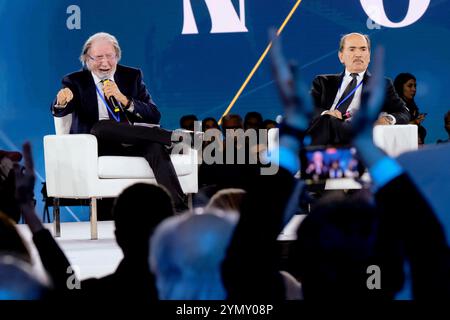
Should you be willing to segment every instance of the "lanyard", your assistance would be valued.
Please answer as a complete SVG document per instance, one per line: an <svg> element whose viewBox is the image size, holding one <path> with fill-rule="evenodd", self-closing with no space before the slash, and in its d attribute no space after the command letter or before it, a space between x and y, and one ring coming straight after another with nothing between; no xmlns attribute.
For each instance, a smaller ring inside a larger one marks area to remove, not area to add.
<svg viewBox="0 0 450 320"><path fill-rule="evenodd" d="M120 122L120 113L117 114L117 117L111 109L107 102L106 101L103 94L100 91L97 85L96 84L96 89L102 101L107 108L107 109L112 116L116 122Z"/></svg>
<svg viewBox="0 0 450 320"><path fill-rule="evenodd" d="M345 97L345 98L341 100L339 104L335 107L335 109L336 111L343 102L344 102L355 93L358 88L362 85L362 81Z"/></svg>

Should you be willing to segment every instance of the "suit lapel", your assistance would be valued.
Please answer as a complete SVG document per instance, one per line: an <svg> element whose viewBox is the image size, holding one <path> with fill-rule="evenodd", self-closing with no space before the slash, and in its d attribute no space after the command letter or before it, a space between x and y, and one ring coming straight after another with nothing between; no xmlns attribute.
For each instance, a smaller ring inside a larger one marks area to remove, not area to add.
<svg viewBox="0 0 450 320"><path fill-rule="evenodd" d="M122 93L126 95L125 91L124 93L124 88L122 87L123 81L122 76L121 69L120 65L117 65L117 67L116 71L114 75L114 81L117 85L119 89Z"/></svg>
<svg viewBox="0 0 450 320"><path fill-rule="evenodd" d="M340 87L342 82L345 75L345 72L341 72L343 73L337 75L332 79L334 80L332 86L333 86L333 90L334 96L333 94L333 99L335 98L338 91Z"/></svg>
<svg viewBox="0 0 450 320"><path fill-rule="evenodd" d="M86 110L87 114L94 116L94 122L97 122L99 118L98 107L98 101L97 97L96 86L90 71L86 70L84 73L85 81L81 82L86 84L86 85L83 89L84 92L83 97L83 106L87 106L88 110Z"/></svg>
<svg viewBox="0 0 450 320"><path fill-rule="evenodd" d="M333 104L340 86L345 73L340 73L342 74L338 74L330 76L329 79L328 87L330 91L327 97L326 105L329 106L330 109Z"/></svg>
<svg viewBox="0 0 450 320"><path fill-rule="evenodd" d="M366 71L363 78L363 86L366 85L369 80L371 76L370 72L367 69Z"/></svg>

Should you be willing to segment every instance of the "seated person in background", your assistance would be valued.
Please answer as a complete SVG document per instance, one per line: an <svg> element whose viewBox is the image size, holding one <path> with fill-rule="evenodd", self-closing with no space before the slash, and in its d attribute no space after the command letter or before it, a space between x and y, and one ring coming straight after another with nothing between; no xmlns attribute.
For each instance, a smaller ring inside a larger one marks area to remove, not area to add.
<svg viewBox="0 0 450 320"><path fill-rule="evenodd" d="M177 212L187 209L186 199L171 161L167 147L172 145L172 132L156 127L149 126L149 124L159 124L161 115L151 97L143 80L143 76L140 70L118 64L121 58L121 51L118 41L114 36L107 33L97 33L90 37L84 44L80 58L83 66L83 70L66 75L62 81L63 88L59 91L51 106L52 116L61 117L72 114L71 134L81 133L92 134L96 136L98 143L99 155L142 156L147 160L154 173L156 180L168 190L173 198Z"/></svg>
<svg viewBox="0 0 450 320"><path fill-rule="evenodd" d="M204 119L203 118L202 125L202 131L206 131L209 129L219 129L220 131L220 127L216 119L212 117L208 117Z"/></svg>
<svg viewBox="0 0 450 320"><path fill-rule="evenodd" d="M313 81L311 92L315 108L313 120L308 130L312 145L327 145L348 144L351 139L349 129L352 115L356 113L360 106L363 93L366 85L371 77L367 69L370 62L371 46L369 36L358 33L351 33L343 36L340 42L338 56L345 69L341 74L318 75ZM407 124L410 120L410 115L405 107L405 103L400 99L395 91L391 80L385 79L385 86L386 94L380 116L376 124L386 125L399 124Z"/></svg>
<svg viewBox="0 0 450 320"><path fill-rule="evenodd" d="M401 73L397 75L394 81L394 87L397 93L401 99L405 102L410 114L410 123L418 125L418 141L419 145L425 144L426 129L422 126L422 122L424 121L426 114L420 113L419 109L415 102L414 98L416 94L417 83L415 76L409 73Z"/></svg>
<svg viewBox="0 0 450 320"><path fill-rule="evenodd" d="M267 119L263 121L262 128L268 130L274 128L278 127L277 126L277 122L273 120L269 119Z"/></svg>
<svg viewBox="0 0 450 320"><path fill-rule="evenodd" d="M374 189L375 204L370 198L363 199L359 212L358 203L348 201L338 208L334 208L334 202L328 200L322 214L313 212L307 216L299 228L295 256L298 262L298 275L302 283L304 299L392 299L403 284L403 267L408 264L411 276L413 297L419 299L447 299L450 295L450 253L442 227L426 200L395 159L386 156L373 142L373 124L377 119L381 109L385 88L382 51L377 49L374 67L374 76L368 84L368 95L352 122L350 133L352 140L371 176ZM285 298L284 286L277 272L278 265L275 242L279 233L295 211L289 209L290 195L302 181L294 184L293 177L300 164L297 157L301 148L310 113L310 107L305 94L297 91L298 86L282 54L275 29L272 33L273 46L272 51L273 69L287 115L280 127L280 158L273 159L281 167L277 175L260 176L260 179L280 180L261 188L261 180L254 181L254 189L249 190L242 206L242 213L232 237L222 269L222 274L229 299L253 299L280 300ZM382 284L372 278L369 267L376 265L381 269ZM351 214L345 211L346 205L352 209Z"/></svg>
<svg viewBox="0 0 450 320"><path fill-rule="evenodd" d="M198 119L195 115L191 114L189 115L185 115L181 117L179 122L180 124L180 128L183 129L191 131L194 131L194 122L197 121L198 121Z"/></svg>
<svg viewBox="0 0 450 320"><path fill-rule="evenodd" d="M439 139L437 142L438 143L445 143L450 142L450 109L444 116L444 127L448 135L448 138L444 140Z"/></svg>
<svg viewBox="0 0 450 320"><path fill-rule="evenodd" d="M317 151L313 153L312 159L308 165L305 171L307 176L304 178L310 178L315 181L323 180L324 179L328 178L328 170L324 162L322 153L319 151Z"/></svg>
<svg viewBox="0 0 450 320"><path fill-rule="evenodd" d="M329 178L333 178L331 179L338 178L342 178L344 175L344 173L340 165L340 164L339 160L333 160L331 163L329 170Z"/></svg>
<svg viewBox="0 0 450 320"><path fill-rule="evenodd" d="M240 213L241 205L246 192L245 190L241 189L231 188L227 188L229 189L224 189L220 190L213 195L210 200L205 209L219 209L225 211L234 211Z"/></svg>
<svg viewBox="0 0 450 320"><path fill-rule="evenodd" d="M254 129L257 130L261 128L262 128L263 119L261 114L258 112L249 112L245 115L244 122L244 130L250 129Z"/></svg>
<svg viewBox="0 0 450 320"><path fill-rule="evenodd" d="M359 171L358 165L358 161L355 159L351 159L348 164L347 168L345 170L344 174L346 178L358 178L360 174Z"/></svg>
<svg viewBox="0 0 450 320"><path fill-rule="evenodd" d="M229 129L234 129L232 130L240 129L244 129L244 126L243 121L240 115L236 114L229 114L222 118L222 131L224 135L226 134L226 130Z"/></svg>
<svg viewBox="0 0 450 320"><path fill-rule="evenodd" d="M212 117L208 117L202 120L202 131L205 132L211 129L216 129L220 131L221 130L219 125L216 119ZM211 140L203 140L202 145L203 145L203 149L208 145L214 141L215 137L212 137Z"/></svg>

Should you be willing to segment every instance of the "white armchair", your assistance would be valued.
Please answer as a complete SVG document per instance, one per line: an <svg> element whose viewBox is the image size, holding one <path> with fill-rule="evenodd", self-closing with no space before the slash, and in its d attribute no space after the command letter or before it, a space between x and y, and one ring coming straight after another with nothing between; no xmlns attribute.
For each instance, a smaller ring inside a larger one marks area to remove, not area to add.
<svg viewBox="0 0 450 320"><path fill-rule="evenodd" d="M44 137L44 152L47 190L48 197L54 197L54 217L55 235L60 237L60 218L58 202L59 198L74 199L90 199L90 217L91 239L98 239L97 224L96 199L116 197L127 187L139 182L156 184L154 174L147 161L142 157L110 156L98 156L97 141L96 137L90 134L66 134L70 131L71 115L61 118L54 118L55 122L56 135L48 135ZM182 155L176 154L170 155L183 191L187 194L198 192L198 168L197 151L190 149L188 153Z"/></svg>
<svg viewBox="0 0 450 320"><path fill-rule="evenodd" d="M374 127L373 134L374 143L380 148L386 152L390 157L395 157L405 152L417 150L418 148L418 125L408 124L406 125L379 125Z"/></svg>

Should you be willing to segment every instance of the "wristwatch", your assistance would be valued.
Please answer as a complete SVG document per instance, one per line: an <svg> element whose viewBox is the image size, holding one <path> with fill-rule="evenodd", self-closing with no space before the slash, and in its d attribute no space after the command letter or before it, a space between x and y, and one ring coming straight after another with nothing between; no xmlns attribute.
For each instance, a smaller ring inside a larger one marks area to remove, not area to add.
<svg viewBox="0 0 450 320"><path fill-rule="evenodd" d="M134 103L132 99L130 98L128 98L128 102L126 106L124 106L124 109L127 110L133 107L134 109Z"/></svg>

